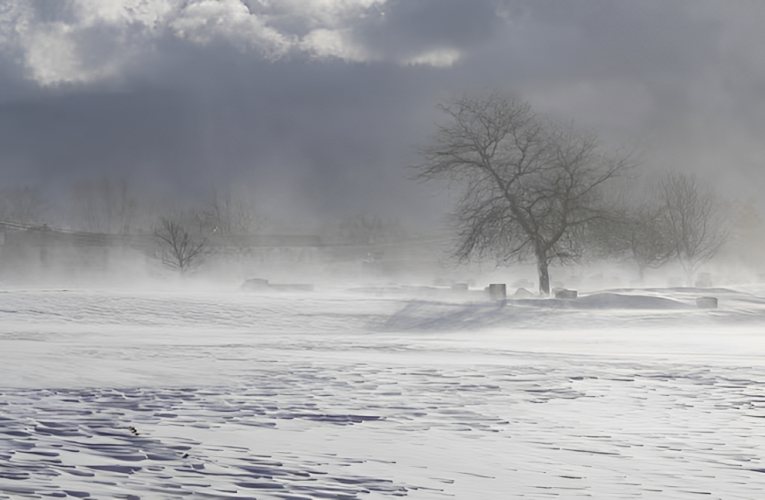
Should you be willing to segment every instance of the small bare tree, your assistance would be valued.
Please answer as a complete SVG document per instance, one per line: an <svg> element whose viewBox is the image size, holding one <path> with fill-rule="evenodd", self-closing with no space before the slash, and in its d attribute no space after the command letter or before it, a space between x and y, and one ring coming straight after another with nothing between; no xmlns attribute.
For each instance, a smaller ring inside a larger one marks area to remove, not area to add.
<svg viewBox="0 0 765 500"><path fill-rule="evenodd" d="M38 189L30 186L25 187L7 188L0 189L0 220L5 221L18 223L24 225L29 225L39 223L43 219L43 215L46 210L46 203Z"/></svg>
<svg viewBox="0 0 765 500"><path fill-rule="evenodd" d="M646 269L660 267L672 260L675 256L675 251L666 226L663 208L654 202L643 202L636 206L627 205L607 219L602 219L591 225L589 235L592 245L591 252L595 258L622 258L633 261L637 264L641 281L644 277Z"/></svg>
<svg viewBox="0 0 765 500"><path fill-rule="evenodd" d="M160 245L159 255L163 264L184 274L199 264L206 251L207 240L203 237L193 235L181 221L166 217L160 217L154 229L154 235Z"/></svg>
<svg viewBox="0 0 765 500"><path fill-rule="evenodd" d="M459 189L460 197L452 216L459 237L454 255L463 261L475 256L492 256L500 263L531 257L537 262L540 293L550 294L549 265L555 261L564 262L579 259L586 244L587 226L602 218L608 218L611 211L607 205L604 190L607 184L630 166L629 158L603 154L595 137L568 124L554 123L536 116L528 103L507 99L495 93L483 98L462 97L439 107L448 115L448 123L439 127L430 145L421 151L424 161L416 167L416 178L422 180L445 179Z"/></svg>
<svg viewBox="0 0 765 500"><path fill-rule="evenodd" d="M401 239L407 234L399 221L394 218L386 218L376 215L359 214L344 220L328 230L330 233L346 242L364 245L384 243Z"/></svg>
<svg viewBox="0 0 765 500"><path fill-rule="evenodd" d="M669 174L660 181L659 187L662 215L669 240L672 244L674 256L680 263L686 272L689 285L699 267L714 257L727 239L729 232L723 219L723 212L719 199L710 188L700 186L695 177L684 174Z"/></svg>
<svg viewBox="0 0 765 500"><path fill-rule="evenodd" d="M765 223L757 202L751 198L746 201L735 203L732 207L730 230L728 241L722 250L729 258L733 259L754 270L765 271L765 255L762 250L765 246Z"/></svg>
<svg viewBox="0 0 765 500"><path fill-rule="evenodd" d="M199 225L204 228L206 234L225 238L234 235L250 234L262 222L256 214L253 206L245 199L235 196L229 191L220 192L213 192L212 202L204 209L196 213Z"/></svg>
<svg viewBox="0 0 765 500"><path fill-rule="evenodd" d="M86 181L78 183L74 186L72 204L72 221L75 226L89 232L116 234L126 234L130 232L138 206L138 202L131 192L130 186L126 178L113 179L108 177L104 177L97 181Z"/></svg>
<svg viewBox="0 0 765 500"><path fill-rule="evenodd" d="M626 237L632 257L638 267L640 279L644 278L646 269L650 268L655 269L663 266L673 259L676 252L671 240L668 236L669 230L663 208L654 206L650 204L644 204L636 209L627 220Z"/></svg>

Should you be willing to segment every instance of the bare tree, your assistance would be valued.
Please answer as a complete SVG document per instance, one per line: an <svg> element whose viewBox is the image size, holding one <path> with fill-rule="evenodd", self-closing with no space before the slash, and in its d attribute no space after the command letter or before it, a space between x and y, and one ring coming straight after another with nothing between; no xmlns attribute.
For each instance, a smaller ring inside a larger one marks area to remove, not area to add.
<svg viewBox="0 0 765 500"><path fill-rule="evenodd" d="M207 233L221 237L248 234L255 230L261 221L257 216L253 207L244 198L233 195L230 190L220 193L214 191L212 201L207 207L196 214L200 226L204 228Z"/></svg>
<svg viewBox="0 0 765 500"><path fill-rule="evenodd" d="M663 207L657 207L651 204L644 204L637 208L635 212L628 218L626 237L632 257L638 267L640 279L644 278L646 269L650 268L655 269L663 266L673 259L676 253L672 241L668 236L669 230Z"/></svg>
<svg viewBox="0 0 765 500"><path fill-rule="evenodd" d="M710 188L700 186L695 177L684 174L669 174L660 182L659 191L662 213L668 237L672 245L674 255L686 272L689 285L698 268L715 256L727 239L729 232L723 219L722 207L718 198Z"/></svg>
<svg viewBox="0 0 765 500"><path fill-rule="evenodd" d="M399 221L394 218L386 218L376 215L359 214L355 216L347 218L331 228L327 229L332 235L352 244L358 244L365 245L386 243L394 241L400 240L406 236L406 232Z"/></svg>
<svg viewBox="0 0 765 500"><path fill-rule="evenodd" d="M5 221L18 223L24 225L28 225L40 223L46 210L46 203L38 189L28 186L23 187L7 188L0 189L0 220Z"/></svg>
<svg viewBox="0 0 765 500"><path fill-rule="evenodd" d="M675 257L675 250L669 235L663 208L654 202L643 201L636 206L626 205L607 219L598 220L590 226L588 236L592 244L591 252L595 258L622 258L633 261L637 264L641 281L644 277L646 269L662 267Z"/></svg>
<svg viewBox="0 0 765 500"><path fill-rule="evenodd" d="M630 162L627 156L610 156L602 153L594 135L579 130L569 123L561 124L543 120L534 113L528 103L507 99L496 93L483 98L463 97L439 106L448 116L448 123L439 127L430 145L422 150L423 163L415 167L420 180L445 179L460 191L452 217L459 236L455 254L461 261L476 257L492 256L501 264L517 259L533 258L537 264L540 293L550 294L549 265L555 261L564 262L578 259L583 253L588 225L610 216L604 193L606 184L628 168Z"/></svg>
<svg viewBox="0 0 765 500"><path fill-rule="evenodd" d="M160 245L160 257L163 264L184 274L197 265L205 254L207 242L206 238L193 235L185 224L179 220L166 217L160 217L154 229L154 234Z"/></svg>
<svg viewBox="0 0 765 500"><path fill-rule="evenodd" d="M86 181L75 184L73 192L73 204L75 224L87 231L94 232L116 234L125 234L130 232L138 204L137 200L132 196L129 184L126 178L113 179L105 177L97 181Z"/></svg>
<svg viewBox="0 0 765 500"><path fill-rule="evenodd" d="M754 270L765 271L765 255L762 250L765 246L765 221L756 201L750 198L746 201L735 203L731 212L730 234L727 242L721 250L732 260L736 261Z"/></svg>

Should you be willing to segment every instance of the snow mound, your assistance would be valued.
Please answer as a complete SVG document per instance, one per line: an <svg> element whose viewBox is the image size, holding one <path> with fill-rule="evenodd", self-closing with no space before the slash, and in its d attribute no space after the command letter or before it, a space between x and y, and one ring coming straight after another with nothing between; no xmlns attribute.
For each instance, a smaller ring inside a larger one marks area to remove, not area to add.
<svg viewBox="0 0 765 500"><path fill-rule="evenodd" d="M765 317L765 299L746 293L723 289L684 289L611 290L583 295L575 299L541 298L525 298L496 301L456 302L411 300L387 320L383 329L390 331L448 331L492 329L553 329L568 330L586 328L607 328L644 325L681 326L759 322ZM722 306L718 309L698 308L696 299L706 296L718 297Z"/></svg>
<svg viewBox="0 0 765 500"><path fill-rule="evenodd" d="M569 307L585 309L627 309L650 310L685 309L691 309L696 307L677 300L662 297L646 295L629 295L613 293L598 293L589 295L574 300L566 300L552 299L558 302L562 302L564 306Z"/></svg>

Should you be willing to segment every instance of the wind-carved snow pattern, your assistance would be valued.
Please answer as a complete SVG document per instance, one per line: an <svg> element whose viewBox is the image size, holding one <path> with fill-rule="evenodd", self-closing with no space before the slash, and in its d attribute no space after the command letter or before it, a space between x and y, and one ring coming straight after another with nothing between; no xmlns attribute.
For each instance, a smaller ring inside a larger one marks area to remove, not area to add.
<svg viewBox="0 0 765 500"><path fill-rule="evenodd" d="M328 454L304 457L285 451L275 456L263 455L242 446L227 445L214 447L184 436L185 427L207 431L224 428L247 432L249 427L276 428L279 419L299 418L338 425L350 425L378 418L370 415L330 415L317 413L311 405L304 408L280 410L274 406L261 404L263 391L247 391L234 397L228 396L225 390L207 389L146 390L49 390L15 391L5 394L4 415L0 421L0 440L4 462L0 463L0 480L14 480L0 485L0 492L8 494L31 494L56 497L162 498L189 495L193 498L246 498L246 491L266 492L276 498L356 498L359 493L373 491L399 495L407 489L388 480L327 472L327 466L350 465L360 460ZM158 426L167 426L166 437L154 437L151 432ZM65 477L71 486L60 486Z"/></svg>
<svg viewBox="0 0 765 500"><path fill-rule="evenodd" d="M0 293L0 498L256 498L261 499L504 498L757 498L765 486L765 404L761 301L756 294L729 291L719 310L671 309L672 316L659 316L660 311L584 309L480 302L467 303L360 297L327 293L295 295L98 293L74 291L21 291ZM471 331L440 331L444 311L496 311L483 330L477 329L480 314L471 319ZM408 330L391 331L392 319L416 310L423 320ZM688 303L685 291L664 291L679 303ZM630 331L624 322L654 316ZM678 316L686 315L690 328L679 328ZM552 324L557 316L560 328L533 328ZM524 307L538 315L516 315Z"/></svg>
<svg viewBox="0 0 765 500"><path fill-rule="evenodd" d="M751 498L765 483L760 427L765 417L764 371L717 369L683 366L667 371L658 366L597 363L553 367L555 360L547 360L544 366L426 367L417 369L401 366L276 366L260 371L253 386L161 389L4 390L0 413L0 494L93 498L368 498L367 494L424 498L451 498L450 485L468 476L485 483L516 481L517 492L541 499L543 491L563 499L588 494L601 498L636 498L662 492L682 499L684 494L730 492L725 498ZM466 456L485 453L497 460L493 469L484 471L469 462L444 464L427 459L434 450L423 450L422 456L392 456L390 448L376 458L375 446L384 435L399 443L405 455L426 444L466 449ZM327 442L304 443L311 451L293 450L290 441L310 438L317 428L320 434L364 438L362 454L335 453ZM280 432L286 433L282 447L276 446ZM238 445L225 437L245 436Z"/></svg>

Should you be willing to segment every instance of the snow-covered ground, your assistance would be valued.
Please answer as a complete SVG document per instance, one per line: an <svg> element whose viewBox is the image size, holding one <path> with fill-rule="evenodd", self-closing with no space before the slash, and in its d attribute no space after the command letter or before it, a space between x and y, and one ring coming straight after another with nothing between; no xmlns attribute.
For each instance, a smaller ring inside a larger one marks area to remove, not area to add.
<svg viewBox="0 0 765 500"><path fill-rule="evenodd" d="M154 498L365 499L403 497L416 499L595 498L686 498L755 499L765 491L765 288L616 290L584 296L573 301L532 299L491 302L480 296L430 290L326 290L303 293L246 293L235 290L138 291L17 289L0 291L0 498ZM706 294L719 298L719 309L697 309L695 299Z"/></svg>

